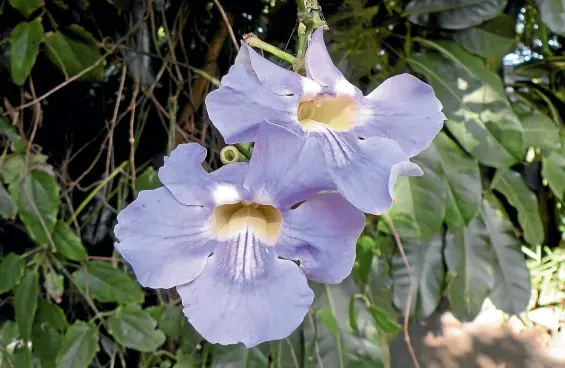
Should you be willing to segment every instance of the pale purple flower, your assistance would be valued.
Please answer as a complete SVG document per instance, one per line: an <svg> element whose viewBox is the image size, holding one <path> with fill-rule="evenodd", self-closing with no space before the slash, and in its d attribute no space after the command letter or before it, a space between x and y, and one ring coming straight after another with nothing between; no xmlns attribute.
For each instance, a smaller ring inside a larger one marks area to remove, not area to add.
<svg viewBox="0 0 565 368"><path fill-rule="evenodd" d="M201 166L207 151L196 143L181 145L172 152L159 172L159 178L165 186L154 190L140 192L139 197L119 214L115 234L119 241L116 248L132 266L139 282L147 288L177 288L189 321L202 336L212 343L230 344L242 342L249 348L265 341L285 338L302 322L313 300L313 293L307 283L307 279L325 283L339 283L350 273L355 259L355 243L364 226L364 215L337 193L317 193L331 187L326 181L327 173L319 169L320 162L305 158L319 156L314 153L320 149L318 142L299 139L286 129L268 124L258 130L256 143L250 163L234 163L208 174Z"/></svg>
<svg viewBox="0 0 565 368"><path fill-rule="evenodd" d="M428 147L443 125L444 116L441 105L430 86L410 75L404 74L390 78L365 97L357 87L347 81L331 60L324 43L322 28L312 34L305 60L307 77L279 67L259 55L250 47L243 45L229 73L221 79L221 87L207 96L206 103L210 119L219 130L228 144L254 140L259 126L267 122L286 127L304 139L316 139L322 144L325 161L331 177L340 193L352 203L365 212L378 214L389 208L392 202L392 189L398 175L413 176L422 174L421 169L409 159Z"/></svg>

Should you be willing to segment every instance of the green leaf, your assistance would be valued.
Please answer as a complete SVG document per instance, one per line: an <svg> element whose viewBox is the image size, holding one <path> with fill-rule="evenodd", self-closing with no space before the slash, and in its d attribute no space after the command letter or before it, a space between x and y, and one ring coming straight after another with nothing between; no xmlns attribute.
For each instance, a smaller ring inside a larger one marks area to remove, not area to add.
<svg viewBox="0 0 565 368"><path fill-rule="evenodd" d="M482 57L493 57L501 59L505 55L510 52L515 43L515 22L509 15L502 14L478 26L465 29L454 34L454 39L469 52Z"/></svg>
<svg viewBox="0 0 565 368"><path fill-rule="evenodd" d="M445 272L443 262L442 252L443 244L441 235L438 234L426 244L415 242L404 241L403 246L405 254L411 269L412 283L412 296L410 314L425 318L435 310L439 303L443 286ZM406 313L406 305L410 284L410 280L407 269L401 256L397 254L393 257L391 269L391 275L393 282L393 300L395 307Z"/></svg>
<svg viewBox="0 0 565 368"><path fill-rule="evenodd" d="M505 168L521 160L525 150L523 132L520 121L513 111L507 98L502 81L498 75L486 68L480 59L468 53L453 42L435 42L418 38L419 42L433 48L443 55L428 52L424 54L414 54L408 61L411 67L417 72L425 75L444 107L444 111L448 119L446 126L457 139L464 149L485 165L500 168Z"/></svg>
<svg viewBox="0 0 565 368"><path fill-rule="evenodd" d="M367 284L369 280L369 276L371 268L373 256L373 251L376 249L377 245L373 238L367 235L363 235L357 240L356 251L356 259L353 270L353 273L356 279L356 281L363 285Z"/></svg>
<svg viewBox="0 0 565 368"><path fill-rule="evenodd" d="M46 51L48 58L69 77L72 77L95 64L101 57L100 51L95 38L87 31L77 24L72 24L65 32L59 31L46 35L45 42L47 46ZM97 66L78 79L100 81L105 78L104 71L104 65L101 61Z"/></svg>
<svg viewBox="0 0 565 368"><path fill-rule="evenodd" d="M14 253L8 253L5 257L0 264L0 294L10 291L18 285L20 281L24 276L25 270L25 260L19 256Z"/></svg>
<svg viewBox="0 0 565 368"><path fill-rule="evenodd" d="M58 195L59 193L59 186L53 177L46 172L41 170L32 170L17 181L9 185L9 192L19 208L19 217L24 224L29 234L34 241L41 245L50 244L51 235L57 219L56 218L60 202Z"/></svg>
<svg viewBox="0 0 565 368"><path fill-rule="evenodd" d="M53 232L52 237L55 248L57 251L67 258L76 261L82 261L87 259L88 255L79 237L75 233L70 230L69 226L62 221L58 221Z"/></svg>
<svg viewBox="0 0 565 368"><path fill-rule="evenodd" d="M542 20L548 27L552 32L565 36L565 3L561 0L535 0L538 6L538 10Z"/></svg>
<svg viewBox="0 0 565 368"><path fill-rule="evenodd" d="M423 243L428 242L433 235L441 228L446 210L446 190L442 170L438 160L438 154L435 146L431 146L411 160L416 163L423 169L425 175L418 177L399 177L394 190L394 198L395 202L388 213L395 227L401 238L416 239ZM389 231L383 220L379 223L381 231Z"/></svg>
<svg viewBox="0 0 565 368"><path fill-rule="evenodd" d="M36 10L43 6L44 4L43 0L9 0L10 5L17 10L26 17L28 17Z"/></svg>
<svg viewBox="0 0 565 368"><path fill-rule="evenodd" d="M68 324L64 311L59 307L46 299L40 299L37 313L36 320L41 323L46 323L60 332L66 331Z"/></svg>
<svg viewBox="0 0 565 368"><path fill-rule="evenodd" d="M32 341L34 350L34 355L40 359L42 368L55 368L57 355L62 345L62 335L57 330L47 323L36 323L34 325Z"/></svg>
<svg viewBox="0 0 565 368"><path fill-rule="evenodd" d="M434 139L433 144L437 150L439 163L440 163L445 176L447 195L447 200L445 216L445 222L450 226L464 226L473 218L477 215L480 207L482 195L482 188L479 167L477 161L470 157L452 140L444 133L442 132Z"/></svg>
<svg viewBox="0 0 565 368"><path fill-rule="evenodd" d="M129 6L130 2L130 0L107 0L110 4L114 5L118 10L120 12L122 11Z"/></svg>
<svg viewBox="0 0 565 368"><path fill-rule="evenodd" d="M376 325L382 331L389 334L395 335L401 331L402 331L402 327L395 321L389 317L388 313L383 309L375 305L369 305L368 309L374 320Z"/></svg>
<svg viewBox="0 0 565 368"><path fill-rule="evenodd" d="M17 213L17 208L10 196L3 185L0 185L0 217L7 219L14 219Z"/></svg>
<svg viewBox="0 0 565 368"><path fill-rule="evenodd" d="M503 10L506 5L506 0L413 0L406 6L405 11L409 16L409 20L414 23L421 25L433 25L441 28L454 30L463 29L477 25L496 16Z"/></svg>
<svg viewBox="0 0 565 368"><path fill-rule="evenodd" d="M526 146L548 149L558 149L561 145L559 137L559 131L557 125L546 115L533 110L532 112L521 114L519 115L524 132L524 142Z"/></svg>
<svg viewBox="0 0 565 368"><path fill-rule="evenodd" d="M98 339L98 330L92 326L82 321L76 321L68 330L64 337L62 345L56 359L57 368L87 368L99 350Z"/></svg>
<svg viewBox="0 0 565 368"><path fill-rule="evenodd" d="M161 186L161 183L158 178L156 170L153 167L149 166L143 173L136 178L135 185L136 192L138 193L142 190L148 190L155 189Z"/></svg>
<svg viewBox="0 0 565 368"><path fill-rule="evenodd" d="M562 149L554 150L548 153L544 153L542 157L542 170L541 172L542 176L547 182L552 191L559 200L563 200L565 192L565 146L562 146Z"/></svg>
<svg viewBox="0 0 565 368"><path fill-rule="evenodd" d="M14 290L14 301L15 319L19 328L21 338L25 341L30 341L31 336L32 327L37 308L38 303L37 299L39 292L38 276L37 273L30 270L26 276L23 279L20 285Z"/></svg>
<svg viewBox="0 0 565 368"><path fill-rule="evenodd" d="M31 22L22 22L15 27L11 32L10 41L11 46L10 53L10 69L13 81L18 85L22 85L30 74L39 53L39 47L43 39L43 27L39 18Z"/></svg>
<svg viewBox="0 0 565 368"><path fill-rule="evenodd" d="M108 324L110 333L119 343L128 348L134 349L143 352L155 352L165 341L165 334L160 330L156 329L157 323L148 312L132 306L118 308L115 314L108 318Z"/></svg>
<svg viewBox="0 0 565 368"><path fill-rule="evenodd" d="M450 310L459 320L471 321L478 315L484 301L494 286L494 275L493 262L494 254L492 250L493 239L481 213L471 221L466 227L450 228L446 236L445 261L448 269L452 277L447 292L450 303Z"/></svg>
<svg viewBox="0 0 565 368"><path fill-rule="evenodd" d="M528 188L520 174L514 171L510 170L502 175L496 183L494 189L504 195L510 204L517 210L519 223L523 230L525 240L529 243L533 245L541 244L544 239L544 231L539 211L537 198L535 194Z"/></svg>
<svg viewBox="0 0 565 368"><path fill-rule="evenodd" d="M494 305L499 309L509 314L519 314L525 310L529 302L531 294L531 290L530 275L521 248L521 244L513 232L513 227L500 208L495 208L491 203L484 203L482 210L484 219L492 239L492 244L495 255L495 261L494 265L495 277L494 287L489 296Z"/></svg>
<svg viewBox="0 0 565 368"><path fill-rule="evenodd" d="M168 304L163 304L163 305L147 308L146 310L157 323L159 329L163 330L167 337L173 338L175 339L180 338L187 343L195 343L202 339L195 330L188 324L187 320L182 311L182 308Z"/></svg>
<svg viewBox="0 0 565 368"><path fill-rule="evenodd" d="M14 357L14 363L15 367L20 368L32 368L34 367L33 362L33 357L30 349L26 346L20 348L15 352Z"/></svg>
<svg viewBox="0 0 565 368"><path fill-rule="evenodd" d="M74 281L79 285L94 298L102 302L137 303L142 303L144 298L144 293L135 281L122 271L105 262L85 262L87 263L73 274Z"/></svg>
<svg viewBox="0 0 565 368"><path fill-rule="evenodd" d="M48 296L57 303L59 303L63 300L61 298L64 292L64 277L52 271L48 271L44 276L44 285L43 285L46 290Z"/></svg>
<svg viewBox="0 0 565 368"><path fill-rule="evenodd" d="M321 321L326 328L331 332L336 335L340 334L340 329L339 325L335 316L329 308L320 308L317 313L320 318Z"/></svg>

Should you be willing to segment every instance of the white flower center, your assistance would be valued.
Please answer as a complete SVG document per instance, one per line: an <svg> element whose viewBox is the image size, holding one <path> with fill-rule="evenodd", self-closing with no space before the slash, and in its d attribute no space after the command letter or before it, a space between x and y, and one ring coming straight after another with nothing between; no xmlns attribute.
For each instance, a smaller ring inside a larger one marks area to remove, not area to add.
<svg viewBox="0 0 565 368"><path fill-rule="evenodd" d="M263 205L256 203L247 201L243 201L238 203L217 206L213 211L212 216L213 224L215 233L219 240L224 240L233 237L248 229L256 236L270 244L274 244L276 241L280 232L282 221L282 215L279 210L272 206L268 205Z"/></svg>
<svg viewBox="0 0 565 368"><path fill-rule="evenodd" d="M335 97L327 95L322 95L310 100L301 100L299 104L297 113L299 122L305 131L316 130L321 123L337 131L348 131L354 126L357 120L358 110L358 106L350 97L344 96Z"/></svg>

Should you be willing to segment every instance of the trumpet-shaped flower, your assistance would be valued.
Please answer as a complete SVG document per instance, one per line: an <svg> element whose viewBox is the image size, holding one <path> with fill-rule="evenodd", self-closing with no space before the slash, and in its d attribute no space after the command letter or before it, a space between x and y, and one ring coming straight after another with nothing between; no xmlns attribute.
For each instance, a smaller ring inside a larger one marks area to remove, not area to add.
<svg viewBox="0 0 565 368"><path fill-rule="evenodd" d="M324 43L322 29L313 32L305 58L306 77L282 68L263 58L247 45L243 45L229 73L221 79L221 87L207 96L206 103L210 118L229 144L254 140L259 126L267 122L283 126L305 139L316 139L322 144L326 165L335 184L340 193L364 212L377 214L387 209L392 203L391 190L398 175L413 176L422 174L421 169L408 160L426 148L441 129L445 118L441 105L430 86L410 75L404 74L388 79L365 97L357 87L347 81L331 60Z"/></svg>
<svg viewBox="0 0 565 368"><path fill-rule="evenodd" d="M355 243L364 225L364 215L337 193L317 193L331 187L326 178L327 174L317 168L321 163L305 158L316 157L320 148L318 142L301 140L283 128L267 124L260 127L251 163L234 163L208 174L200 166L206 155L205 149L195 143L181 145L172 152L157 175L165 187L139 193L139 197L119 214L115 234L119 241L116 248L131 265L140 283L151 288L177 288L188 320L202 336L212 343L230 344L242 342L249 348L261 342L286 337L301 323L313 300L313 293L307 283L307 278L324 283L338 283L351 272L355 256Z"/></svg>

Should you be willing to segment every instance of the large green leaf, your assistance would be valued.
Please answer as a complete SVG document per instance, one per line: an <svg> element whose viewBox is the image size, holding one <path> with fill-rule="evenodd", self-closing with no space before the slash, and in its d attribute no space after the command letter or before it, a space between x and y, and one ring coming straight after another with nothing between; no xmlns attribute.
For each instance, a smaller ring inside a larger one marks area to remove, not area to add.
<svg viewBox="0 0 565 368"><path fill-rule="evenodd" d="M9 189L10 194L17 204L19 211L19 216L33 240L42 245L51 244L51 235L57 219L56 218L60 202L59 195L59 186L53 177L47 172L40 170L32 170L16 181L10 184Z"/></svg>
<svg viewBox="0 0 565 368"><path fill-rule="evenodd" d="M452 278L448 288L448 296L452 312L458 319L468 321L473 320L480 311L483 303L494 285L494 254L492 248L492 238L487 228L483 216L479 215L472 220L466 227L451 228L446 236L445 261Z"/></svg>
<svg viewBox="0 0 565 368"><path fill-rule="evenodd" d="M499 205L493 206L494 201L496 200L492 199L492 203L484 202L482 209L482 213L486 225L492 240L492 245L495 255L494 269L495 273L495 278L494 287L489 296L494 305L505 312L511 314L519 314L525 310L530 299L531 291L530 275L521 248L521 244L513 232L514 231L510 222L505 216Z"/></svg>
<svg viewBox="0 0 565 368"><path fill-rule="evenodd" d="M31 335L32 327L38 304L37 298L39 293L38 274L30 270L26 276L23 279L20 285L14 290L14 302L15 318L19 328L21 338L25 341L30 341Z"/></svg>
<svg viewBox="0 0 565 368"><path fill-rule="evenodd" d="M17 213L17 208L15 204L3 185L0 185L0 217L7 219L14 219Z"/></svg>
<svg viewBox="0 0 565 368"><path fill-rule="evenodd" d="M44 2L43 0L9 0L10 5L17 10L26 17L30 15L36 10L43 6Z"/></svg>
<svg viewBox="0 0 565 368"><path fill-rule="evenodd" d="M561 35L565 37L565 2L562 0L536 0L538 7L539 12L542 20L548 27L551 31Z"/></svg>
<svg viewBox="0 0 565 368"><path fill-rule="evenodd" d="M86 260L88 255L79 237L69 229L71 228L62 221L58 221L52 235L53 242L56 250L68 259L79 261Z"/></svg>
<svg viewBox="0 0 565 368"><path fill-rule="evenodd" d="M526 146L548 149L557 149L561 146L558 127L547 115L535 111L519 114L524 132L524 142Z"/></svg>
<svg viewBox="0 0 565 368"><path fill-rule="evenodd" d="M448 120L446 126L467 152L471 153L478 161L488 166L500 168L509 166L521 160L524 152L524 142L522 125L510 106L500 77L485 67L480 59L468 53L453 42L436 42L420 39L416 40L438 51L441 55L435 53L415 54L408 61L412 68L425 76L443 105Z"/></svg>
<svg viewBox="0 0 565 368"><path fill-rule="evenodd" d="M56 361L58 353L62 345L62 335L57 330L47 323L39 323L35 322L33 330L32 342L34 349L34 355L40 359L42 368L56 368Z"/></svg>
<svg viewBox="0 0 565 368"><path fill-rule="evenodd" d="M412 242L404 241L403 246L410 267L410 271L412 278L412 296L410 314L425 318L435 310L439 303L441 296L445 273L443 262L443 242L441 234L437 234L427 243ZM393 300L395 307L406 313L406 304L409 293L410 281L408 270L401 256L397 254L392 261L391 274L393 281Z"/></svg>
<svg viewBox="0 0 565 368"><path fill-rule="evenodd" d="M59 352L57 356L56 364L57 368L87 368L99 350L98 339L98 330L92 326L82 321L76 321L68 330L65 335Z"/></svg>
<svg viewBox="0 0 565 368"><path fill-rule="evenodd" d="M49 325L60 332L65 332L68 326L68 322L66 318L65 314L61 308L46 299L41 299L38 305L38 309L36 319L39 323L45 323Z"/></svg>
<svg viewBox="0 0 565 368"><path fill-rule="evenodd" d="M46 36L45 42L47 46L46 50L48 58L65 73L68 77L72 77L95 64L101 57L100 51L95 38L87 31L79 25L73 24L65 31L57 31ZM104 63L100 62L98 65L84 75L79 78L81 79L99 81L104 79Z"/></svg>
<svg viewBox="0 0 565 368"><path fill-rule="evenodd" d="M492 57L501 58L510 51L516 41L514 32L515 22L509 15L502 14L478 26L465 29L454 34L454 39L469 52L484 57Z"/></svg>
<svg viewBox="0 0 565 368"><path fill-rule="evenodd" d="M74 281L91 295L95 299L104 302L137 303L141 303L144 298L144 293L135 281L130 278L125 272L113 267L110 263L102 262L86 262L86 264L73 274Z"/></svg>
<svg viewBox="0 0 565 368"><path fill-rule="evenodd" d="M10 36L10 42L11 46L10 53L10 69L13 81L18 85L22 85L30 74L39 53L39 47L43 37L43 27L40 20L37 19L31 22L22 22L13 29Z"/></svg>
<svg viewBox="0 0 565 368"><path fill-rule="evenodd" d="M22 368L34 368L33 359L31 349L26 346L22 346L24 347L21 347L15 352L14 357L14 363L15 367Z"/></svg>
<svg viewBox="0 0 565 368"><path fill-rule="evenodd" d="M439 162L436 148L432 145L412 160L424 170L424 175L419 177L400 177L394 189L394 198L395 202L388 213L397 231L402 238L417 239L424 244L441 228L446 208L446 189L442 170ZM383 220L378 224L381 230L388 231Z"/></svg>
<svg viewBox="0 0 565 368"><path fill-rule="evenodd" d="M128 348L134 349L143 352L155 352L165 341L165 336L163 331L156 329L157 323L147 311L131 306L119 307L115 313L108 320L109 331L116 341Z"/></svg>
<svg viewBox="0 0 565 368"><path fill-rule="evenodd" d="M25 269L25 261L19 256L14 253L8 253L4 258L0 264L0 294L7 292L11 290L19 284L24 275Z"/></svg>
<svg viewBox="0 0 565 368"><path fill-rule="evenodd" d="M506 5L506 0L413 0L406 6L405 11L409 16L411 22L422 25L432 25L447 29L462 29L474 26L494 17L502 11Z"/></svg>
<svg viewBox="0 0 565 368"><path fill-rule="evenodd" d="M565 146L563 146L559 149L544 153L542 157L542 176L547 182L552 191L559 200L563 200L565 192ZM564 143L562 139L562 144Z"/></svg>
<svg viewBox="0 0 565 368"><path fill-rule="evenodd" d="M478 212L480 207L482 190L481 179L477 161L469 156L452 140L442 132L434 139L433 144L437 148L438 159L442 167L445 177L447 194L447 201L445 217L445 222L451 226L465 226Z"/></svg>
<svg viewBox="0 0 565 368"><path fill-rule="evenodd" d="M537 198L535 194L528 188L520 174L514 171L509 170L499 177L494 189L503 194L511 205L517 210L519 222L523 230L525 240L529 243L534 245L541 244L544 239L544 231L539 211Z"/></svg>

